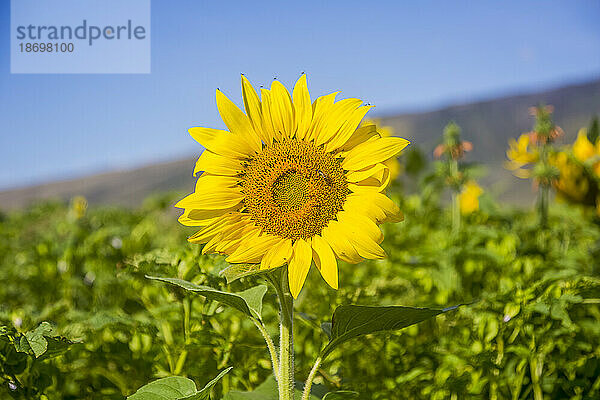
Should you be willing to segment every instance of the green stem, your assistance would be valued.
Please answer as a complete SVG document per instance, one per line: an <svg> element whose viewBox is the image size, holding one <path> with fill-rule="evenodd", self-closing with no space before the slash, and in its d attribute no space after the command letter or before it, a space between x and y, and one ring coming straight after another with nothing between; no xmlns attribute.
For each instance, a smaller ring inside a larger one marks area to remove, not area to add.
<svg viewBox="0 0 600 400"><path fill-rule="evenodd" d="M277 381L281 380L280 379L279 370L279 364L277 352L273 341L271 337L266 330L264 326L259 320L253 319L254 323L261 333L265 340L271 359L274 375Z"/></svg>
<svg viewBox="0 0 600 400"><path fill-rule="evenodd" d="M543 363L538 365L538 357L534 357L530 362L530 370L533 389L534 395L534 400L543 400L543 394L540 381L541 371Z"/></svg>
<svg viewBox="0 0 600 400"><path fill-rule="evenodd" d="M549 186L543 183L540 188L539 210L540 214L540 225L543 229L547 227L548 215L548 206Z"/></svg>
<svg viewBox="0 0 600 400"><path fill-rule="evenodd" d="M547 228L548 212L549 193L550 185L549 178L545 175L542 182L540 182L539 203L539 210L540 224L541 228ZM549 146L546 142L541 149L540 160L543 166L543 170L547 171L549 167Z"/></svg>
<svg viewBox="0 0 600 400"><path fill-rule="evenodd" d="M458 194L458 192L454 191L452 193L452 230L455 235L460 229L461 216L460 213L460 204Z"/></svg>
<svg viewBox="0 0 600 400"><path fill-rule="evenodd" d="M460 228L461 217L460 212L460 204L458 194L459 196L460 186L458 182L459 178L459 174L458 161L453 159L449 160L450 166L450 174L451 178L454 182L454 185L452 187L452 230L454 234L457 234Z"/></svg>
<svg viewBox="0 0 600 400"><path fill-rule="evenodd" d="M322 361L322 357L320 355L315 361L315 363L312 368L305 383L305 385L301 400L309 400L312 383L320 365Z"/></svg>
<svg viewBox="0 0 600 400"><path fill-rule="evenodd" d="M281 278L276 281L275 286L280 303L280 337L279 378L278 382L279 400L294 400L294 355L293 332L293 299L289 290L288 277L287 268L281 268Z"/></svg>
<svg viewBox="0 0 600 400"><path fill-rule="evenodd" d="M187 346L191 341L191 337L190 322L191 318L192 300L191 298L185 297L182 302L183 310L183 324L184 342Z"/></svg>

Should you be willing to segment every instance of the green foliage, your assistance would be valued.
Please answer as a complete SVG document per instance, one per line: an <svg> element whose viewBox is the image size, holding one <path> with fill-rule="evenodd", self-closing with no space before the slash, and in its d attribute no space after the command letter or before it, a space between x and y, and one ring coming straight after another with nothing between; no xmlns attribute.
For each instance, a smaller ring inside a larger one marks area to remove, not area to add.
<svg viewBox="0 0 600 400"><path fill-rule="evenodd" d="M278 395L277 382L273 376L269 376L265 381L253 390L244 392L238 391L231 391L224 396L222 400L278 400ZM295 398L299 399L302 395L302 391L296 388L295 393ZM310 400L317 400L319 399L311 394Z"/></svg>
<svg viewBox="0 0 600 400"><path fill-rule="evenodd" d="M72 342L66 338L54 335L52 326L47 322L42 322L38 327L31 331L22 333L5 326L0 326L0 371L1 377L9 389L11 397L18 399L28 399L42 394L46 388L52 383L47 374L47 365L41 362L46 359L58 356L68 349Z"/></svg>
<svg viewBox="0 0 600 400"><path fill-rule="evenodd" d="M147 276L147 278L170 283L191 292L196 293L209 299L217 301L230 306L238 310L252 318L261 319L263 297L268 289L265 285L259 285L238 293L232 293L216 290L210 287L197 285L193 283L179 279L155 277Z"/></svg>
<svg viewBox="0 0 600 400"><path fill-rule="evenodd" d="M348 305L338 307L333 314L332 324L323 324L322 327L328 336L330 340L321 353L324 359L334 349L343 343L354 338L364 335L377 332L398 330L423 321L456 308L452 307L448 309L436 309L420 308L397 306L368 306Z"/></svg>
<svg viewBox="0 0 600 400"><path fill-rule="evenodd" d="M354 399L358 398L359 393L351 391L337 391L335 392L331 392L326 394L322 399L323 400L345 400Z"/></svg>
<svg viewBox="0 0 600 400"><path fill-rule="evenodd" d="M206 384L204 388L198 391L194 382L188 378L176 376L168 377L156 380L138 389L135 394L126 398L129 400L210 400L210 392L220 379L233 368L229 367L221 372L218 376Z"/></svg>
<svg viewBox="0 0 600 400"><path fill-rule="evenodd" d="M425 306L438 310L453 304L474 303L398 331L380 332L345 342L331 352L317 373L316 384L321 399L325 392L357 391L360 399L533 398L536 392L548 399L591 399L600 396L600 227L579 210L559 205L550 209L547 229L539 229L535 214L493 205L464 218L459 233L451 234L449 213L439 205L439 188L432 179L421 193L407 196L391 193L406 215L403 223L384 226L387 259L352 265L340 263L340 290L328 288L314 267L296 303L296 377L306 378L316 356L329 342L319 326L330 321L334 309L351 304ZM0 299L0 325L6 326L0 335L1 398L48 399L122 399L154 380L176 376L200 382L230 365L236 366L213 387L213 398L256 390L273 374L262 336L243 312L176 284L150 281L144 275L172 277L218 291L240 294L260 283L262 276L242 276L228 282L218 273L227 267L222 257L201 255L201 246L187 244L186 239L193 231L177 224L171 197L146 204L142 209L91 208L81 218L61 204L47 203L4 215L0 223ZM276 324L278 309L272 290L262 296L262 310L248 303L270 328ZM54 351L55 334L77 342L65 352ZM30 349L19 353L14 343L24 337ZM43 321L50 322L57 332L48 334ZM36 357L43 348L43 339L48 343L46 352Z"/></svg>

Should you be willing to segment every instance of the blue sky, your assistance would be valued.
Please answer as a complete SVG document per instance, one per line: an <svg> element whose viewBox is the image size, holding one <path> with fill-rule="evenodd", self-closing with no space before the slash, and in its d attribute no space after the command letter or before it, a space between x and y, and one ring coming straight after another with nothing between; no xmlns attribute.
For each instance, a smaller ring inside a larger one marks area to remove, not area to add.
<svg viewBox="0 0 600 400"><path fill-rule="evenodd" d="M449 2L435 1L403 2L393 1L261 2L152 0L152 73L147 75L37 74L10 74L10 15L9 0L0 1L0 189L38 183L198 154L202 148L186 133L190 126L222 127L215 105L214 92L217 86L240 105L239 73L243 73L256 85L269 85L275 76L289 88L303 70L308 74L309 88L313 97L342 89L342 96L358 97L377 106L372 115L436 108L447 104L554 86L600 77L600 1L505 1Z"/></svg>

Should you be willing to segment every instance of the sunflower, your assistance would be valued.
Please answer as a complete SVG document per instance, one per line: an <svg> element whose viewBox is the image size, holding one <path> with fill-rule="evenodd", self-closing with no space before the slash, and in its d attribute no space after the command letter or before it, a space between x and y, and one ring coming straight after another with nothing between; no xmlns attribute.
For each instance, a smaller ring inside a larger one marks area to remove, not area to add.
<svg viewBox="0 0 600 400"><path fill-rule="evenodd" d="M306 75L302 75L296 83L291 95L279 81L274 80L270 90L262 89L260 99L248 80L242 75L242 95L246 113L242 111L220 91L215 92L218 111L229 131L196 127L188 131L205 149L196 163L194 174L201 171L194 192L177 203L176 207L185 209L179 220L184 225L201 227L188 241L204 245L203 252L227 255L227 263L259 263L262 270L287 265L290 290L294 298L298 296L313 261L326 282L333 288L338 288L337 259L356 264L364 259L380 259L387 256L380 245L384 237L378 226L385 221L396 222L404 219L399 209L383 192L389 180L390 171L385 163L410 143L399 137L381 137L373 124L358 128L361 121L371 107L354 98L335 101L336 92L318 98L312 103L308 92Z"/></svg>

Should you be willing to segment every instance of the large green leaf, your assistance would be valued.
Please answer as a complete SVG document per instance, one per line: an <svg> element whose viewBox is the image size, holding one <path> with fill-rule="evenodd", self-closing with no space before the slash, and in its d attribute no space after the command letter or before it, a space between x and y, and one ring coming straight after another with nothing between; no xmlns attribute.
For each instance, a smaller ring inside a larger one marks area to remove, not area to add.
<svg viewBox="0 0 600 400"><path fill-rule="evenodd" d="M202 390L197 391L195 383L190 379L178 376L159 379L141 387L132 395L127 398L129 400L209 400L212 387L227 373L233 368L229 367L221 372L218 376L205 385Z"/></svg>
<svg viewBox="0 0 600 400"><path fill-rule="evenodd" d="M224 396L222 400L279 400L277 383L274 377L272 375L254 390L250 392L230 391ZM300 399L302 395L302 391L297 389L295 391L295 398ZM311 395L309 400L320 400L316 397Z"/></svg>
<svg viewBox="0 0 600 400"><path fill-rule="evenodd" d="M232 264L228 267L219 272L220 275L226 278L228 284L244 277L267 274L272 272L277 269L260 269L260 264L247 264Z"/></svg>
<svg viewBox="0 0 600 400"><path fill-rule="evenodd" d="M331 392L326 394L322 399L323 400L345 400L354 399L358 398L359 394L358 392L350 391L337 391L335 392Z"/></svg>
<svg viewBox="0 0 600 400"><path fill-rule="evenodd" d="M45 336L51 336L52 330L52 326L47 322L42 322L35 330L27 332L24 337L21 338L21 341L26 340L34 354L36 358L40 357L44 353L47 351L48 343Z"/></svg>
<svg viewBox="0 0 600 400"><path fill-rule="evenodd" d="M35 356L35 358L49 358L63 353L73 342L63 337L53 335L53 327L47 322L42 322L37 328L24 334L14 334L14 345L16 351L29 354Z"/></svg>
<svg viewBox="0 0 600 400"><path fill-rule="evenodd" d="M330 337L330 341L322 351L322 358L326 357L334 348L351 339L359 336L377 332L386 331L398 330L436 316L440 314L457 308L458 306L442 309L417 308L400 306L370 306L344 305L338 307L334 312L330 329L327 330Z"/></svg>
<svg viewBox="0 0 600 400"><path fill-rule="evenodd" d="M129 400L178 400L193 395L197 392L195 383L190 379L183 377L176 376L159 379L147 384L139 389L132 395L127 398Z"/></svg>
<svg viewBox="0 0 600 400"><path fill-rule="evenodd" d="M206 286L199 285L183 280L175 278L170 278L147 276L147 278L161 281L176 285L184 289L201 295L211 300L214 300L230 306L240 311L253 318L261 319L262 306L263 298L267 290L266 285L259 285L238 293L231 293L222 291Z"/></svg>
<svg viewBox="0 0 600 400"><path fill-rule="evenodd" d="M210 391L222 377L230 371L234 367L229 367L218 374L214 379L207 383L203 389L196 393L190 396L184 398L179 400L210 400Z"/></svg>

